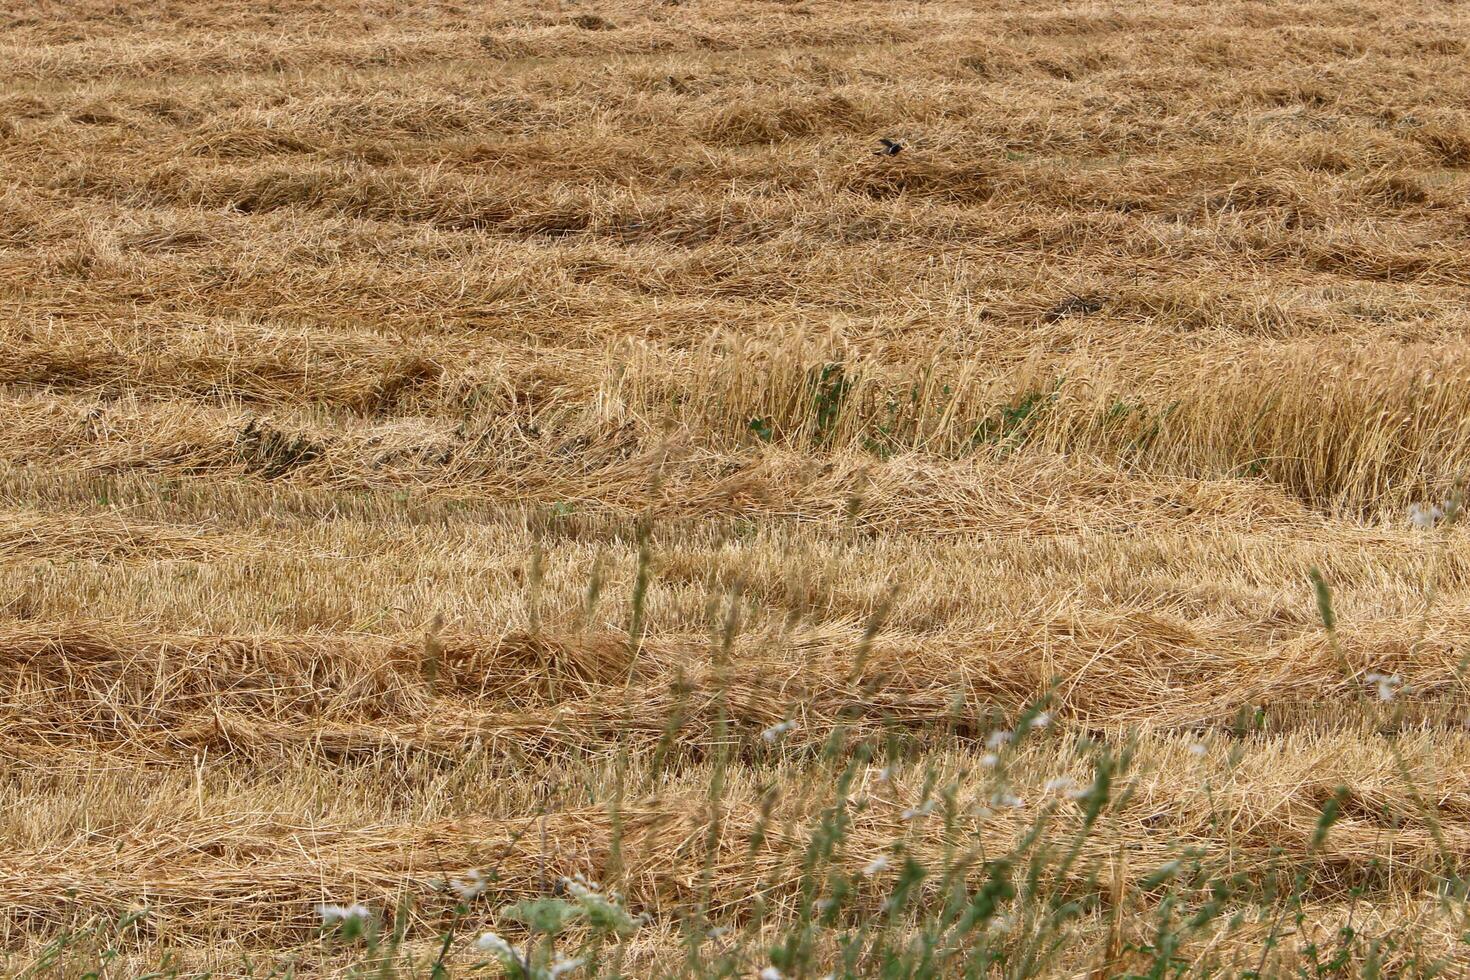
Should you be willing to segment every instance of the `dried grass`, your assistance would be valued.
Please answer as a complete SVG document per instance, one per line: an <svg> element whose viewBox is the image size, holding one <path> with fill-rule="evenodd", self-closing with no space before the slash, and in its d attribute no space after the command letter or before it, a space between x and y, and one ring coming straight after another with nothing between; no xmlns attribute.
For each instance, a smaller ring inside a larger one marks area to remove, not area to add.
<svg viewBox="0 0 1470 980"><path fill-rule="evenodd" d="M0 14L0 609L0 971L18 971L62 931L149 903L149 925L117 940L119 976L147 972L167 950L198 971L290 955L302 976L347 970L310 928L315 901L414 902L413 943L449 916L429 879L492 863L502 876L477 921L563 872L622 875L631 903L654 918L628 950L631 971L652 976L681 963L678 917L698 891L711 773L728 752L728 797L709 878L715 917L740 926L765 896L764 945L795 915L802 855L841 775L820 749L837 726L900 746L905 760L889 783L862 776L846 869L901 840L925 861L944 857L941 827L902 819L933 776L984 802L986 735L1047 693L1056 731L1026 742L1010 775L1028 810L965 815L958 835L998 853L1023 834L1048 779L1085 776L1079 752L1136 741L1132 797L1097 828L1063 890L1112 876L1053 972L1080 977L1143 968L1161 895L1136 883L1182 848L1201 848L1256 883L1284 859L1306 875L1300 933L1277 947L1271 967L1289 975L1351 915L1365 936L1412 938L1426 958L1461 950L1435 895L1445 868L1470 856L1463 676L1470 577L1463 530L1410 528L1407 506L1445 498L1470 469L1470 429L1465 12L1442 4L1153 4L1088 10L1053 4L609 3L573 12L515 0L484 16L449 6L85 3ZM1270 928L1265 920L1195 939L1185 955L1252 969ZM1315 565L1332 585L1342 632L1325 637L1305 574ZM738 595L745 620L723 667L710 623ZM1309 847L1316 815L1341 784L1345 815L1321 851ZM1375 704L1372 671L1404 679L1393 704ZM1411 974L1409 946L1392 947L1383 975ZM773 745L761 733L788 718L798 725Z"/></svg>

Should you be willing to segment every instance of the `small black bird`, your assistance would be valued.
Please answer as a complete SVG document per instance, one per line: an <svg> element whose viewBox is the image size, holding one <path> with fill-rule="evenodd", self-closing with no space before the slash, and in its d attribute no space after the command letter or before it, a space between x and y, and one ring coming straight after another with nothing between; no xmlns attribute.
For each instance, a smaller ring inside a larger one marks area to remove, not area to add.
<svg viewBox="0 0 1470 980"><path fill-rule="evenodd" d="M874 150L874 155L895 156L899 154L904 148L903 144L899 141L888 138L880 138L880 141L883 145L881 149Z"/></svg>

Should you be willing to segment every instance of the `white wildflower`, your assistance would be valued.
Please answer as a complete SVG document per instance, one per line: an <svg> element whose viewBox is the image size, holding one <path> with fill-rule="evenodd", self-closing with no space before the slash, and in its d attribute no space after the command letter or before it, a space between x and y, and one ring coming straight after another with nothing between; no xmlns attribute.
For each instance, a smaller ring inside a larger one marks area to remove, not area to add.
<svg viewBox="0 0 1470 980"><path fill-rule="evenodd" d="M927 816L933 813L937 805L937 800L931 799L917 807L906 809L901 814L902 820L912 820L919 817Z"/></svg>
<svg viewBox="0 0 1470 980"><path fill-rule="evenodd" d="M783 980L783 975L781 971L774 966L768 966L761 970L758 976L760 980Z"/></svg>
<svg viewBox="0 0 1470 980"><path fill-rule="evenodd" d="M866 876L872 876L880 873L888 868L891 860L885 855L880 855L872 860L862 869L862 873Z"/></svg>
<svg viewBox="0 0 1470 980"><path fill-rule="evenodd" d="M992 751L1000 749L1011 741L1013 737L1011 731L998 730L990 733L986 741L986 747Z"/></svg>
<svg viewBox="0 0 1470 980"><path fill-rule="evenodd" d="M892 766L886 766L877 772L876 779L880 782L887 782L893 778L894 770Z"/></svg>
<svg viewBox="0 0 1470 980"><path fill-rule="evenodd" d="M760 736L768 743L774 743L779 739L797 728L797 722L793 719L789 719L765 729Z"/></svg>
<svg viewBox="0 0 1470 980"><path fill-rule="evenodd" d="M470 901L482 895L488 888L490 883L484 874L479 869L473 869L468 872L463 880L457 879L449 883L452 889L463 901Z"/></svg>
<svg viewBox="0 0 1470 980"><path fill-rule="evenodd" d="M1397 674L1388 675L1378 672L1370 672L1364 677L1368 682L1376 685L1379 699L1386 702L1394 699L1402 683L1401 677Z"/></svg>
<svg viewBox="0 0 1470 980"><path fill-rule="evenodd" d="M350 920L366 921L371 918L372 912L364 905L357 903L346 906L328 903L323 903L316 906L316 910L324 925L329 926Z"/></svg>
<svg viewBox="0 0 1470 980"><path fill-rule="evenodd" d="M1201 757L1205 756L1207 752L1207 748L1203 743L1195 742L1188 746L1187 751L1191 754L1197 757Z"/></svg>
<svg viewBox="0 0 1470 980"><path fill-rule="evenodd" d="M1025 802L1022 798L1006 792L996 793L992 800L995 805L1013 808L1024 808Z"/></svg>
<svg viewBox="0 0 1470 980"><path fill-rule="evenodd" d="M494 932L485 932L476 940L476 947L482 951L492 954L504 960L519 962L519 957L511 945L505 940Z"/></svg>
<svg viewBox="0 0 1470 980"><path fill-rule="evenodd" d="M549 971L550 980L554 980L583 966L584 958L573 958L559 957L552 964Z"/></svg>
<svg viewBox="0 0 1470 980"><path fill-rule="evenodd" d="M1043 787L1043 792L1065 792L1071 790L1075 785L1075 781L1069 777L1058 777L1047 781Z"/></svg>
<svg viewBox="0 0 1470 980"><path fill-rule="evenodd" d="M562 886L574 897L580 900L585 900L597 897L597 885L578 873L571 877L564 877L559 880Z"/></svg>
<svg viewBox="0 0 1470 980"><path fill-rule="evenodd" d="M712 940L720 939L731 932L731 928L728 926L721 925L710 928L705 935Z"/></svg>
<svg viewBox="0 0 1470 980"><path fill-rule="evenodd" d="M1035 728L1044 728L1049 726L1052 721L1052 716L1046 712L1040 712L1030 720L1030 727Z"/></svg>
<svg viewBox="0 0 1470 980"><path fill-rule="evenodd" d="M1445 508L1439 504L1425 504L1416 502L1409 507L1409 517L1411 524L1418 528L1425 529L1431 528L1447 514Z"/></svg>
<svg viewBox="0 0 1470 980"><path fill-rule="evenodd" d="M980 765L985 768L993 768L998 765L999 759L997 754L992 752L984 755L980 760Z"/></svg>
<svg viewBox="0 0 1470 980"><path fill-rule="evenodd" d="M597 923L608 925L619 933L630 933L644 922L644 915L634 916L621 907L621 897L616 891L603 895L595 884L579 874L571 878L563 877L560 882L567 892L583 906L584 911Z"/></svg>

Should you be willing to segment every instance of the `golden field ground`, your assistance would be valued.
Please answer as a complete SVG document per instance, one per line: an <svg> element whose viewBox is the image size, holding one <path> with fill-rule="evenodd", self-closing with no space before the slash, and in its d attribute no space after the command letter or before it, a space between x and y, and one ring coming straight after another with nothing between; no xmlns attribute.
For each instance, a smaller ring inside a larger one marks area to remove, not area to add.
<svg viewBox="0 0 1470 980"><path fill-rule="evenodd" d="M482 961L468 939L488 928L518 939L501 910L575 872L606 881L647 917L615 967L638 977L685 971L689 921L727 926L725 974L754 976L815 896L798 885L820 817L846 792L851 823L830 861L857 889L798 976L826 973L841 929L876 931L905 853L933 870L972 850L971 886L1033 826L1080 846L929 972L957 976L967 950L990 949L993 976L1465 976L1470 969L1462 875L1470 858L1470 555L1460 526L1412 527L1408 507L1453 496L1470 457L1470 8L1458 3L701 0L473 3L4 0L0 28L0 965L11 975L341 974L361 951L319 935L319 901L406 909L408 962L455 922L454 970ZM1095 826L1053 780L1086 784L1112 753L1129 754ZM1042 699L1051 718L990 767L986 741ZM434 883L474 867L495 879L457 920ZM1160 960L1159 937L1204 906L1222 880L1221 911ZM943 896L932 873L890 930L901 937ZM879 750L871 766L824 747L836 727ZM1324 630L1308 570L1330 585L1338 642ZM1383 703L1369 672L1401 677Z"/></svg>

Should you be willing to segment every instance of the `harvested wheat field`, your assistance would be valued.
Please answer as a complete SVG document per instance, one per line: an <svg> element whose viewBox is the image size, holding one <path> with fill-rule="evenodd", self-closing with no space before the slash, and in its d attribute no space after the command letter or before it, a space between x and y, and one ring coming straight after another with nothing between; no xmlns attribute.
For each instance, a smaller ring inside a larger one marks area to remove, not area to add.
<svg viewBox="0 0 1470 980"><path fill-rule="evenodd" d="M2 0L0 21L0 973L10 976L1006 977L1470 976L1470 533L1456 521L1470 441L1470 7L1449 1L569 0L415 3L392 0Z"/></svg>

